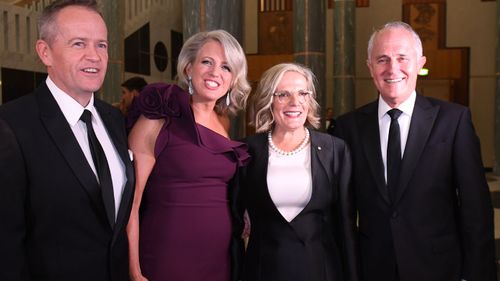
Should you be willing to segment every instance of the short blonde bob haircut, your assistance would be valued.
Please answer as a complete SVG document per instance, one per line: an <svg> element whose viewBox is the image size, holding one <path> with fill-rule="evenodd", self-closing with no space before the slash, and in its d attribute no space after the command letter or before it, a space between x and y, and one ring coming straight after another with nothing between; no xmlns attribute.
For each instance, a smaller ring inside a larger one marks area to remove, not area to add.
<svg viewBox="0 0 500 281"><path fill-rule="evenodd" d="M193 63L203 45L210 41L214 41L218 42L222 45L227 62L233 76L230 86L230 104L226 106L226 94L216 102L215 111L219 114L229 113L235 115L237 111L245 107L248 96L251 90L251 88L247 80L247 65L245 53L236 39L230 34L223 30L212 30L214 31L200 32L195 34L188 39L184 44L178 58L177 70L178 76L177 80L179 86L187 91L188 87L188 78L186 74L186 69L188 65Z"/></svg>
<svg viewBox="0 0 500 281"><path fill-rule="evenodd" d="M311 127L318 129L320 125L319 105L316 99L317 94L314 86L316 79L314 75L310 69L297 63L282 63L276 65L265 71L261 78L256 91L253 96L250 111L251 113L250 124L255 126L256 132L265 132L273 129L275 120L272 111L273 95L276 91L277 87L285 73L291 71L299 73L305 77L308 85L306 90L312 91L312 94L309 99L309 110L305 124L306 127Z"/></svg>

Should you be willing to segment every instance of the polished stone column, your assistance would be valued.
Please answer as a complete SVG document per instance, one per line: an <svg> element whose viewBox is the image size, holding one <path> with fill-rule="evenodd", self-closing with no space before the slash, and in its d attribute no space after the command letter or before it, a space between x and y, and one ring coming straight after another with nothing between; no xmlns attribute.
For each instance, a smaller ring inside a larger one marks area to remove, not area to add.
<svg viewBox="0 0 500 281"><path fill-rule="evenodd" d="M495 165L494 170L495 174L500 175L500 45L497 43L496 50L496 91L495 114ZM497 9L497 24L496 29L497 37L497 41L500 40L500 5L496 5Z"/></svg>
<svg viewBox="0 0 500 281"><path fill-rule="evenodd" d="M334 97L334 114L337 116L350 111L354 109L355 105L355 91L354 89L355 69L355 11L356 5L355 0L335 0L334 15L334 75L333 79L334 89L333 93Z"/></svg>
<svg viewBox="0 0 500 281"><path fill-rule="evenodd" d="M243 1L239 0L183 0L183 22L184 26L183 30L185 39L200 31L219 29L224 29L230 33L241 43L243 36L243 20L244 16L243 9Z"/></svg>
<svg viewBox="0 0 500 281"><path fill-rule="evenodd" d="M108 29L108 55L109 59L106 77L100 91L99 96L102 99L110 103L119 101L121 96L121 85L124 75L124 37L125 15L125 1L110 1L100 0L100 7Z"/></svg>
<svg viewBox="0 0 500 281"><path fill-rule="evenodd" d="M323 110L326 104L326 80L325 76L326 72L326 58L325 47L326 37L325 33L326 11L326 5L325 1L315 0L293 0L293 10L294 32L293 36L294 44L294 60L307 66L311 69L316 76L318 84L316 89L318 95L317 100Z"/></svg>
<svg viewBox="0 0 500 281"><path fill-rule="evenodd" d="M244 17L243 6L243 1L239 0L183 0L183 35L185 40L197 32L219 29L223 29L227 31L231 34L242 44L243 34L243 21ZM230 134L232 138L239 138L244 136L245 130L245 121L244 114L240 113L237 117L231 120L231 125Z"/></svg>

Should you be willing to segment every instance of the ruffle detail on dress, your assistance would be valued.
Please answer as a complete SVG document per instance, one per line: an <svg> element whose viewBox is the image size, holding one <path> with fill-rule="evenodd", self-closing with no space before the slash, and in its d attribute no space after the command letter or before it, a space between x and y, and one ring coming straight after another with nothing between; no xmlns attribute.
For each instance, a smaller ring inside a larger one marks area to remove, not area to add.
<svg viewBox="0 0 500 281"><path fill-rule="evenodd" d="M245 166L250 161L250 156L248 153L248 148L246 144L242 142L236 141L231 140L199 124L197 127L199 145L204 148L211 152L216 154L220 154L230 152L234 155L235 160L239 167Z"/></svg>
<svg viewBox="0 0 500 281"><path fill-rule="evenodd" d="M248 152L248 146L244 143L240 143L242 144L236 147L233 147L233 150L237 160L238 166L238 167L242 167L247 165L250 161L251 158Z"/></svg>

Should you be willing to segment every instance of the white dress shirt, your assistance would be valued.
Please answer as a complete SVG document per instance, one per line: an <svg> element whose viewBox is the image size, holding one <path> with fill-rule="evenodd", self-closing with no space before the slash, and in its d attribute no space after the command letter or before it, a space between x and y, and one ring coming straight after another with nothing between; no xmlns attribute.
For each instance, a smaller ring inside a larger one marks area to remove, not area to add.
<svg viewBox="0 0 500 281"><path fill-rule="evenodd" d="M115 204L115 220L117 214L126 180L124 163L122 162L99 114L94 106L94 97L93 94L88 105L84 107L54 84L50 77L47 77L46 83L50 91L66 119L88 162L97 179L98 179L97 172L93 160L89 145L87 133L87 128L84 122L79 119L85 109L89 110L92 114L92 122L93 128L106 156L112 179Z"/></svg>
<svg viewBox="0 0 500 281"><path fill-rule="evenodd" d="M381 153L383 161L384 167L384 175L387 183L387 155L388 137L391 119L387 112L392 109L380 96L378 102L378 113L379 129L380 137ZM416 93L415 91L397 108L403 112L398 119L399 127L400 127L401 151L402 155L400 156L403 158L404 153L409 131L411 119L415 103L416 97Z"/></svg>

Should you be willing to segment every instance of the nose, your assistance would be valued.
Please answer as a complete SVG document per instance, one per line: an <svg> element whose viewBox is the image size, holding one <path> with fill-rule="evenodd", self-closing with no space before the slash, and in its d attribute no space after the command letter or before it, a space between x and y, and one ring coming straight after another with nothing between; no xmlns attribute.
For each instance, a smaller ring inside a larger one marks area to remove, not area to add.
<svg viewBox="0 0 500 281"><path fill-rule="evenodd" d="M391 59L389 63L389 67L391 70L395 70L399 69L399 62L397 60L393 59L392 60Z"/></svg>
<svg viewBox="0 0 500 281"><path fill-rule="evenodd" d="M298 93L292 93L291 92L290 97L289 103L293 105L301 104L302 103L300 97Z"/></svg>
<svg viewBox="0 0 500 281"><path fill-rule="evenodd" d="M220 76L221 68L221 67L217 65L213 65L210 69L209 74L214 77L218 77Z"/></svg>
<svg viewBox="0 0 500 281"><path fill-rule="evenodd" d="M100 55L96 47L97 46L89 45L88 45L86 49L86 53L85 54L87 59L95 62L101 60Z"/></svg>

